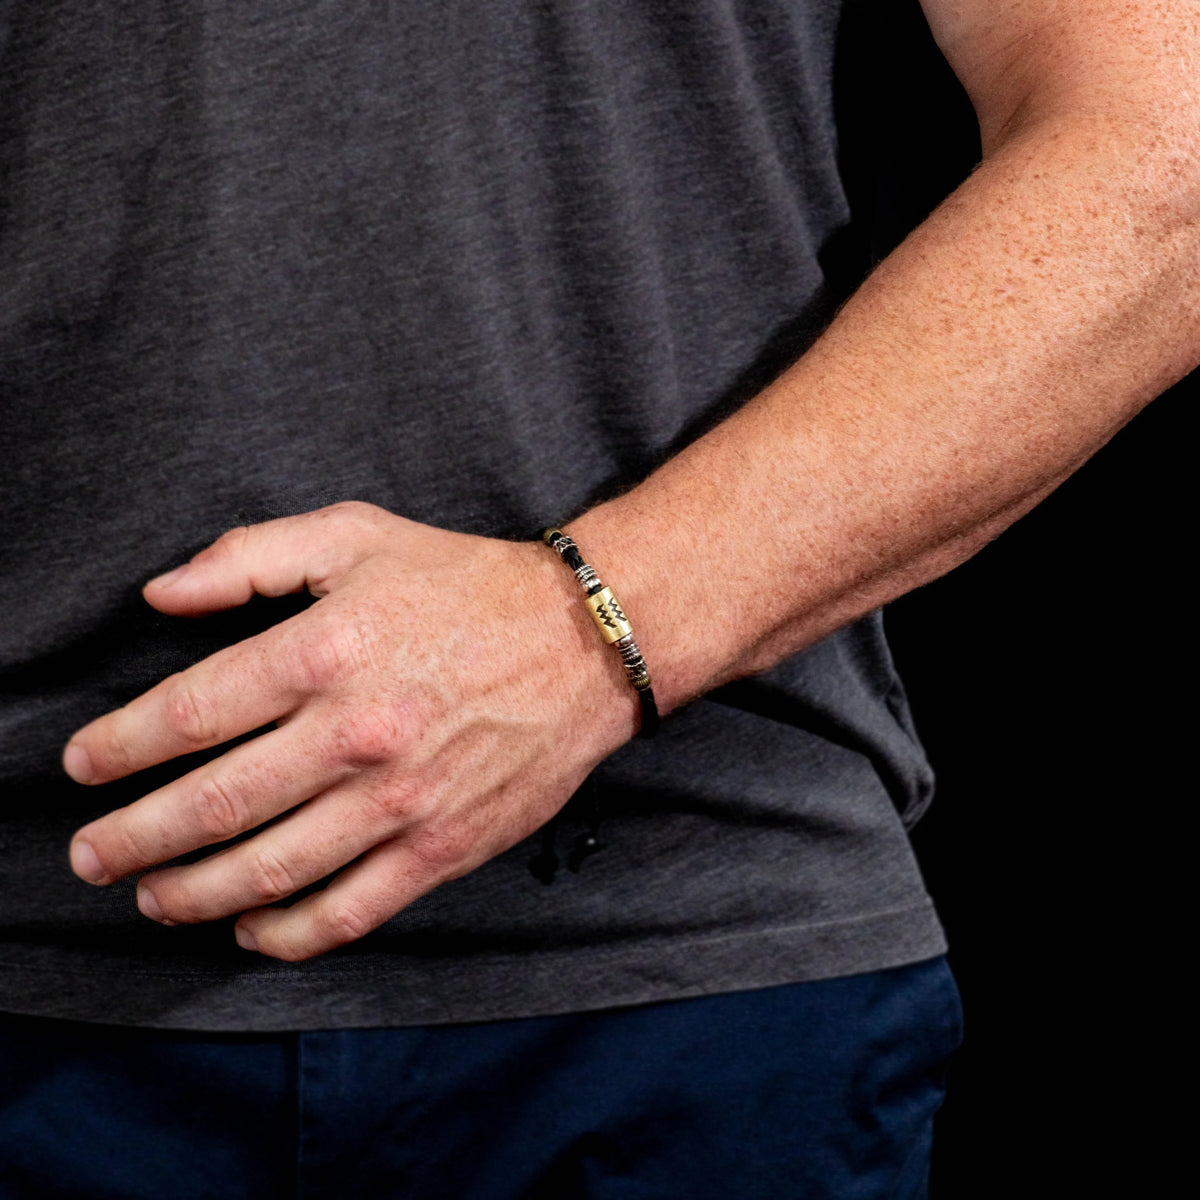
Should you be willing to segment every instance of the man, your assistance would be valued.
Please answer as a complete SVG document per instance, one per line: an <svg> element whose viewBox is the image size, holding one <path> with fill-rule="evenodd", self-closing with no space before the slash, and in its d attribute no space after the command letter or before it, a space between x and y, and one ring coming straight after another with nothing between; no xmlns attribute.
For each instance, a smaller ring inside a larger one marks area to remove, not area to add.
<svg viewBox="0 0 1200 1200"><path fill-rule="evenodd" d="M750 1194L830 1194L919 1194L932 1077L954 1038L951 995L932 967L943 942L903 839L930 786L872 610L959 562L1032 506L1200 355L1197 321L1197 115L1189 84L1199 35L1179 3L928 0L925 14L980 115L985 161L969 181L868 280L832 323L820 257L846 219L830 107L838 11L814 0L735 15L720 3L613 9L573 4L411 11L248 14L221 6L148 16L137 6L9 6L9 238L4 358L22 506L40 505L14 540L14 696L4 735L16 791L9 842L5 1007L14 1012L180 1030L414 1029L438 1024L448 1080L481 1028L519 1040L532 1018L596 1011L565 1043L622 1056L608 1074L633 1078L651 1026L612 1034L612 1013L694 1031L668 1059L699 1054L695 1023L763 1032L738 1098L761 1128ZM666 1176L654 1194L735 1195L747 1166L715 1132L681 1140L703 1169L685 1184L663 1149L588 1151L569 1122L572 1162L600 1195ZM631 740L654 711L603 642L570 571L534 533L558 521L621 600L667 720L656 739ZM556 1142L525 1108L522 1175L441 1159L428 1194L555 1194ZM871 1143L810 1116L856 1109L842 1082L917 1041L923 1048L871 1086L917 1099ZM766 1066L802 1027L822 1031L789 1073L837 1081L785 1100ZM51 867L66 823L76 875L111 889L100 902ZM320 599L288 620L249 599L309 592ZM47 748L82 722L62 758L79 791L49 779ZM163 619L144 623L129 585L169 566L144 592Z"/></svg>

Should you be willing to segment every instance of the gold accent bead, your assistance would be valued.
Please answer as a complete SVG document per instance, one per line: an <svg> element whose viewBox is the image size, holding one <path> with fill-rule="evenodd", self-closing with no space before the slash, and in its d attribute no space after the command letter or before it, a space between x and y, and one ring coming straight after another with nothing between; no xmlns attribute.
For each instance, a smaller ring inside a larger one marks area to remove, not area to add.
<svg viewBox="0 0 1200 1200"><path fill-rule="evenodd" d="M632 628L611 589L605 586L601 591L585 598L592 615L606 642L613 643L632 633Z"/></svg>

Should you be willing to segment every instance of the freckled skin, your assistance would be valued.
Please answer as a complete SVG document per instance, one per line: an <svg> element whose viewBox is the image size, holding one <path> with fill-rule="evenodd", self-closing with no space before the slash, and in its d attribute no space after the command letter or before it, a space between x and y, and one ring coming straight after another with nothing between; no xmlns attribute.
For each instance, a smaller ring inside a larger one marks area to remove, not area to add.
<svg viewBox="0 0 1200 1200"><path fill-rule="evenodd" d="M72 859L86 876L91 851L100 865L92 879L105 883L265 825L255 837L193 865L153 871L138 886L142 912L169 923L187 923L246 913L238 928L265 953L288 959L307 957L365 933L417 896L502 851L549 819L595 765L636 730L637 702L614 655L601 654L572 577L543 545L498 542L430 528L363 504L346 504L239 532L203 553L170 586L148 585L145 598L165 613L195 616L242 601L250 573L266 596L312 587L323 598L306 612L179 675L78 732L71 743L88 755L87 782L102 782L276 721L278 727L78 832ZM525 623L493 611L498 578L519 612L536 612L537 655L522 648L530 633ZM265 907L340 870L337 882L286 910ZM214 698L202 722L174 698L187 693ZM329 556L336 543L336 564L313 579L305 564Z"/></svg>
<svg viewBox="0 0 1200 1200"><path fill-rule="evenodd" d="M985 162L868 280L809 353L762 394L624 496L591 510L566 528L618 594L638 636L664 713L715 685L764 668L893 597L954 567L1037 503L1154 396L1200 361L1200 22L1191 0L925 0L931 26L977 107ZM473 868L548 820L590 769L635 732L638 706L615 655L601 644L569 573L545 546L501 543L433 529L356 503L227 534L170 587L148 585L146 599L166 614L193 615L306 588L323 599L300 617L208 660L75 734L64 760L76 777L98 783L277 721L277 728L75 835L72 859L80 873L106 882L264 824L252 839L191 866L150 872L139 886L143 911L179 923L239 913L239 941L270 956L304 959L361 936L430 888ZM332 874L332 883L288 909L270 903ZM513 595L519 619L493 611L495 594Z"/></svg>

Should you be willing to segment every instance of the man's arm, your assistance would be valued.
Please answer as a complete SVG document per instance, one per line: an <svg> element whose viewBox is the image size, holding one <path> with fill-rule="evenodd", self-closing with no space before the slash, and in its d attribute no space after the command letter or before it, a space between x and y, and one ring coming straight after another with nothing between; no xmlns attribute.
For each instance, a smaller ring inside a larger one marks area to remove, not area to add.
<svg viewBox="0 0 1200 1200"><path fill-rule="evenodd" d="M1200 106L1192 90L1200 44L1196 17L1182 0L1132 5L1112 0L928 0L931 24L979 110L986 162L866 283L813 349L772 387L625 496L592 510L567 528L625 602L667 710L722 682L766 667L859 615L960 562L1054 487L1156 393L1200 360ZM262 826L251 839L199 863L149 874L138 889L144 912L186 922L239 913L239 938L273 956L302 959L359 936L432 887L471 869L547 820L591 767L633 733L638 705L614 655L603 651L569 574L548 550L436 531L363 506L344 506L227 535L168 586L150 584L146 597L165 613L196 614L305 587L324 598L306 613L176 676L75 735L65 760L75 777L99 783L277 721L278 727L80 832L72 846L77 871L101 883ZM344 868L324 889L285 909L261 907Z"/></svg>
<svg viewBox="0 0 1200 1200"><path fill-rule="evenodd" d="M639 638L668 707L738 675L756 672L870 609L956 566L1040 500L1146 403L1200 360L1200 124L1197 13L1185 3L926 0L931 25L977 106L986 160L970 179L868 279L816 346L772 387L625 497L585 515L571 530L619 587L626 610L639 615Z"/></svg>

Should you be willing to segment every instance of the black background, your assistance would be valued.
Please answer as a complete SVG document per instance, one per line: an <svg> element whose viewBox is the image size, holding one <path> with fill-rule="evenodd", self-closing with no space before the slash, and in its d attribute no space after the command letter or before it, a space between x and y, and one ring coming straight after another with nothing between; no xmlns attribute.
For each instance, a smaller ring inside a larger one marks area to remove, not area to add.
<svg viewBox="0 0 1200 1200"><path fill-rule="evenodd" d="M1183 416L1200 384L1194 376L1151 405L1055 494L966 565L890 606L885 619L922 735L939 776L937 800L913 840L949 937L966 1014L966 1042L952 1072L935 1145L933 1200L957 1200L985 1194L1048 1197L1124 1191L1121 1180L1136 1179L1138 1195L1159 1194L1152 1181L1170 1155L1170 1079L1180 1037L1172 995L1178 936L1176 879L1186 839L1183 818L1195 793L1187 769L1192 654L1184 574L1188 560L1184 502L1191 450ZM868 3L848 8L849 31L839 75L846 165L864 260L878 258L967 174L980 155L971 107L932 42L915 1Z"/></svg>

